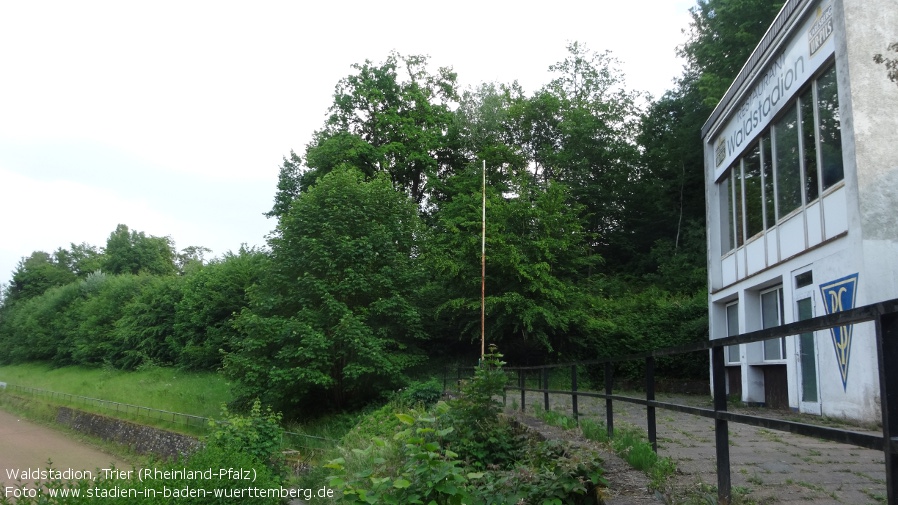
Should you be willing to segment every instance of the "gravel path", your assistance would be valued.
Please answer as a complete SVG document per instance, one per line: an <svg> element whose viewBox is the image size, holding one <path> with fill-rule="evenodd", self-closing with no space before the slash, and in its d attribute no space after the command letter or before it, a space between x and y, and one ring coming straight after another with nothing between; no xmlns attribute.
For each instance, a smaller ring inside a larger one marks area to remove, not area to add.
<svg viewBox="0 0 898 505"><path fill-rule="evenodd" d="M15 485L15 479L8 479L8 472L20 471L30 469L46 469L48 461L52 460L53 468L57 470L69 469L94 472L97 468L109 468L112 463L118 468L131 468L128 464L94 447L75 440L72 435L28 421L8 412L0 410L0 492L8 485Z"/></svg>

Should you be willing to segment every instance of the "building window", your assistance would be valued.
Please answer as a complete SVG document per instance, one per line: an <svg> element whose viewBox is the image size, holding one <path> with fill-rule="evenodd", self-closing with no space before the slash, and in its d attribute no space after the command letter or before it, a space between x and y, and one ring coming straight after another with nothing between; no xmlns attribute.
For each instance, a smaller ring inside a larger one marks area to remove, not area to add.
<svg viewBox="0 0 898 505"><path fill-rule="evenodd" d="M797 104L793 104L773 127L775 165L777 200L777 219L781 219L799 207L802 203L801 194L801 183L799 153L799 136L797 116Z"/></svg>
<svg viewBox="0 0 898 505"><path fill-rule="evenodd" d="M819 150L821 162L822 186L824 191L844 179L842 152L841 132L835 67L831 66L816 80L817 98L818 131Z"/></svg>
<svg viewBox="0 0 898 505"><path fill-rule="evenodd" d="M808 88L786 108L781 117L759 135L758 139L727 171L718 184L721 201L720 210L728 215L721 217L723 253L742 246L746 240L770 228L795 211L817 200L821 194L844 179L841 133L835 65L831 65L811 82Z"/></svg>
<svg viewBox="0 0 898 505"><path fill-rule="evenodd" d="M743 184L745 195L746 237L752 237L764 230L764 202L761 163L761 155L760 142L750 149L748 155L743 158Z"/></svg>
<svg viewBox="0 0 898 505"><path fill-rule="evenodd" d="M781 285L775 288L761 292L761 314L762 328L765 329L780 326L783 322L783 290ZM766 339L763 343L763 355L764 361L780 361L785 359L786 355L785 342L785 338Z"/></svg>
<svg viewBox="0 0 898 505"><path fill-rule="evenodd" d="M739 334L738 302L734 302L727 305L726 306L727 337L734 336ZM731 345L726 347L726 360L728 364L736 364L740 363L740 345Z"/></svg>

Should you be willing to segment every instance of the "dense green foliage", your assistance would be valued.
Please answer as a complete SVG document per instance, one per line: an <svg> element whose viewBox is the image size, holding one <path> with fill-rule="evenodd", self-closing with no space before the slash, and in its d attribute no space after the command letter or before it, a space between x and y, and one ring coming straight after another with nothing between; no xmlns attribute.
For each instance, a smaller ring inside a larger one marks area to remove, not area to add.
<svg viewBox="0 0 898 505"><path fill-rule="evenodd" d="M52 256L38 252L22 262L14 275L17 284L9 289L0 313L0 344L8 351L0 355L0 364L46 361L58 366L73 365L106 366L130 371L146 365L174 365L190 369L213 370L220 366L223 352L229 350L236 333L232 324L234 314L246 305L246 292L261 274L266 257L261 251L243 249L203 266L201 262L181 262L191 266L178 275L175 256L166 256L169 267L162 276L140 268L140 274L126 273L112 274L99 269L86 273L60 259L62 249ZM107 263L108 251L92 257L94 266ZM121 224L109 240L125 238L126 227ZM126 236L141 238L144 234L131 232ZM47 286L39 293L34 286Z"/></svg>
<svg viewBox="0 0 898 505"><path fill-rule="evenodd" d="M49 253L37 250L19 263L2 295L0 310L0 364L32 361L128 370L161 364L196 370L222 370L233 381L237 408L249 409L257 397L281 410L289 418L326 409L348 409L385 396L409 383L408 371L428 358L474 361L480 348L482 180L486 179L486 339L504 345L510 361L520 365L592 359L707 339L705 209L700 128L783 2L768 0L697 0L687 41L678 49L688 64L675 87L656 100L628 88L613 56L571 42L566 58L549 68L548 83L528 94L516 83L487 83L460 91L452 68L432 69L426 56L391 53L381 62L364 61L337 83L326 121L301 156L291 151L283 160L270 213L275 223L266 250L244 249L206 262L207 249L194 245L177 252L171 237L153 237L119 224L102 248L83 243ZM708 362L696 355L658 363L659 374L704 376ZM623 377L638 378L634 368Z"/></svg>
<svg viewBox="0 0 898 505"><path fill-rule="evenodd" d="M415 206L404 194L394 191L389 180L381 175L368 181L356 169L340 167L321 177L282 217L270 240L271 258L265 277L253 294L252 303L235 322L242 334L234 351L225 359L224 373L239 382L238 397L247 401L258 396L278 406L312 404L315 397L320 408L330 405L337 408L376 397L380 390L401 386L403 371L423 359L417 343L423 338L419 313L410 300L423 275L415 253L415 237L421 233Z"/></svg>
<svg viewBox="0 0 898 505"><path fill-rule="evenodd" d="M500 358L493 347L473 378L463 386L458 399L439 403L426 410L400 405L389 405L368 416L344 438L336 456L325 467L330 473L329 485L334 487L341 503L388 503L485 504L502 503L587 504L598 503L598 486L603 485L598 456L588 451L578 454L567 452L562 445L552 442L537 442L522 435L499 416L500 406L494 398L506 382ZM322 470L312 473L318 479Z"/></svg>

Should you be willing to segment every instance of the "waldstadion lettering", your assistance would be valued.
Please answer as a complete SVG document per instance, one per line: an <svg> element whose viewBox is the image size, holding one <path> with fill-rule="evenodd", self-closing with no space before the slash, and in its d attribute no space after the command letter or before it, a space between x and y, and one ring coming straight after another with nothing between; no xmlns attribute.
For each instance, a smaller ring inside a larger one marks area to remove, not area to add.
<svg viewBox="0 0 898 505"><path fill-rule="evenodd" d="M856 273L819 286L820 288L826 312L830 314L854 308L855 304L858 274ZM843 385L843 390L847 390L847 378L850 355L851 341L853 325L831 328L833 344Z"/></svg>
<svg viewBox="0 0 898 505"><path fill-rule="evenodd" d="M757 128L765 126L769 123L771 115L781 109L780 103L788 100L794 93L793 89L804 82L807 73L804 56L800 57L792 63L791 67L783 70L785 63L785 55L781 55L774 63L761 82L754 90L737 114L738 129L729 133L726 138L721 138L725 143L725 150L721 151L718 145L718 166L730 154L741 152L743 145L748 139L752 139L751 133Z"/></svg>
<svg viewBox="0 0 898 505"><path fill-rule="evenodd" d="M754 139L773 119L776 114L787 107L792 99L818 68L825 63L834 51L833 36L833 8L831 3L825 7L816 7L804 26L803 31L808 37L795 37L754 79L754 86L748 94L744 95L740 106L731 113L731 118L715 137L715 178L719 178L730 165L750 144Z"/></svg>

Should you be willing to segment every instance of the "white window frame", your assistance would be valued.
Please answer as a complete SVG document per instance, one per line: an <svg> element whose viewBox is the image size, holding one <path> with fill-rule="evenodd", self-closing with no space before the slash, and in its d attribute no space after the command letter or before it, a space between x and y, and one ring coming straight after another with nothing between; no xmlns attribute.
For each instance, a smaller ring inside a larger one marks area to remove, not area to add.
<svg viewBox="0 0 898 505"><path fill-rule="evenodd" d="M781 284L774 287L763 290L759 292L759 309L760 311L759 316L761 323L761 328L765 329L782 325L784 322L784 312L783 285ZM786 341L784 337L779 337L781 338L764 341L762 347L762 355L764 363L786 363ZM776 321L765 321L764 310L764 298L772 294L775 296L776 310ZM768 357L768 353L769 341L778 340L779 344L776 348L779 352L779 357Z"/></svg>
<svg viewBox="0 0 898 505"><path fill-rule="evenodd" d="M725 313L727 337L737 335L739 334L739 304L738 300L736 300L725 304ZM741 345L730 345L725 348L725 365L736 365L741 364ZM730 319L731 307L735 307L732 311L735 315L736 319L735 326L735 333L731 331ZM736 355L736 359L732 360L732 354L734 351Z"/></svg>

